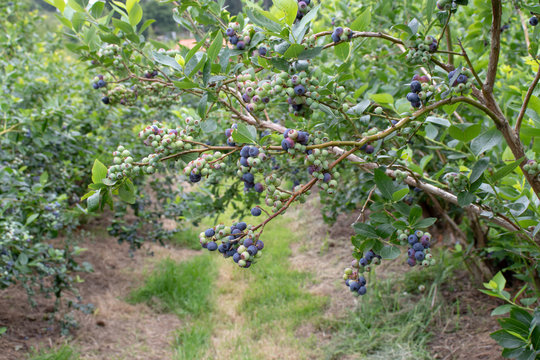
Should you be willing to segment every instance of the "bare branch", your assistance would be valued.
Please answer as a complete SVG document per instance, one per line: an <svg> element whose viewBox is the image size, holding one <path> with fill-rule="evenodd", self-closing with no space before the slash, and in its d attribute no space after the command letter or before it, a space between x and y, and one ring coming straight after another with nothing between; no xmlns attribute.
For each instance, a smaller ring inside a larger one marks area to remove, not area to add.
<svg viewBox="0 0 540 360"><path fill-rule="evenodd" d="M518 136L519 135L522 122L523 119L530 100L533 92L540 79L540 65L539 68L535 77L527 92L522 106L516 122L515 128L515 132Z"/></svg>
<svg viewBox="0 0 540 360"><path fill-rule="evenodd" d="M483 89L484 93L492 93L497 71L500 53L500 43L501 27L502 7L501 0L492 0L492 15L491 38L491 48L488 67L486 79Z"/></svg>

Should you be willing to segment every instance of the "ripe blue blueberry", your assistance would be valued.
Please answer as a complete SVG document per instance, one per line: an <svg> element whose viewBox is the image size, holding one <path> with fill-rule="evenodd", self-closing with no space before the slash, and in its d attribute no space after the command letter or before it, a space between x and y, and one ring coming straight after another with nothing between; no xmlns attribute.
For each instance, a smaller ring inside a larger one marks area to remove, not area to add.
<svg viewBox="0 0 540 360"><path fill-rule="evenodd" d="M238 41L236 45L237 49L240 50L244 50L245 48L245 42L243 41Z"/></svg>
<svg viewBox="0 0 540 360"><path fill-rule="evenodd" d="M247 158L248 157L241 157L240 160L240 164L245 167L248 167L249 165Z"/></svg>
<svg viewBox="0 0 540 360"><path fill-rule="evenodd" d="M539 22L539 21L538 17L534 16L530 18L529 22L531 26L537 26Z"/></svg>
<svg viewBox="0 0 540 360"><path fill-rule="evenodd" d="M106 96L102 98L101 101L105 104L109 104L110 102L110 98Z"/></svg>
<svg viewBox="0 0 540 360"><path fill-rule="evenodd" d="M351 291L358 291L359 287L360 289L360 284L356 281L353 280L349 282L349 286Z"/></svg>
<svg viewBox="0 0 540 360"><path fill-rule="evenodd" d="M334 33L339 36L340 36L344 33L344 29L341 27L337 27L336 29L335 27Z"/></svg>
<svg viewBox="0 0 540 360"><path fill-rule="evenodd" d="M207 249L210 251L215 251L218 247L218 245L214 242L212 241L207 244Z"/></svg>
<svg viewBox="0 0 540 360"><path fill-rule="evenodd" d="M415 254L415 258L417 261L421 261L424 260L425 256L425 254L421 251L417 251Z"/></svg>
<svg viewBox="0 0 540 360"><path fill-rule="evenodd" d="M365 149L365 152L368 154L372 154L374 152L375 148L371 145L367 145Z"/></svg>
<svg viewBox="0 0 540 360"><path fill-rule="evenodd" d="M419 101L417 102L412 102L411 104L414 108L418 108L421 107L421 102Z"/></svg>
<svg viewBox="0 0 540 360"><path fill-rule="evenodd" d="M262 193L264 190L264 185L263 187L262 183L256 183L253 188L254 188L255 192L260 193Z"/></svg>
<svg viewBox="0 0 540 360"><path fill-rule="evenodd" d="M234 35L230 37L229 36L229 40L232 45L237 45L237 44L239 41L238 37L235 35Z"/></svg>
<svg viewBox="0 0 540 360"><path fill-rule="evenodd" d="M412 248L413 248L415 252L420 252L424 250L424 246L419 242L418 242L414 244Z"/></svg>
<svg viewBox="0 0 540 360"><path fill-rule="evenodd" d="M210 228L211 229L207 229L205 232L205 236L207 237L211 237L215 235L215 233L214 229Z"/></svg>
<svg viewBox="0 0 540 360"><path fill-rule="evenodd" d="M257 254L258 250L256 246L252 245L250 246L249 246L247 250L249 254L253 256Z"/></svg>
<svg viewBox="0 0 540 360"><path fill-rule="evenodd" d="M370 251L366 252L365 256L364 256L367 261L370 262L373 258L376 255L372 252L374 251L368 250Z"/></svg>
<svg viewBox="0 0 540 360"><path fill-rule="evenodd" d="M421 101L420 100L419 95L417 93L411 92L407 94L407 100L412 103Z"/></svg>
<svg viewBox="0 0 540 360"><path fill-rule="evenodd" d="M247 157L245 158L249 157L249 152L250 148L249 146L245 146L241 149L240 154L243 157Z"/></svg>
<svg viewBox="0 0 540 360"><path fill-rule="evenodd" d="M408 242L411 246L412 245L417 242L418 242L418 237L416 235L412 234L408 236Z"/></svg>
<svg viewBox="0 0 540 360"><path fill-rule="evenodd" d="M248 225L244 222L240 222L235 226L241 231L242 231L246 230L247 226Z"/></svg>
<svg viewBox="0 0 540 360"><path fill-rule="evenodd" d="M97 83L93 83L92 85L93 89L97 89L95 90L99 89L99 85Z"/></svg>
<svg viewBox="0 0 540 360"><path fill-rule="evenodd" d="M413 258L408 258L407 263L409 266L414 267L416 264L416 260Z"/></svg>
<svg viewBox="0 0 540 360"><path fill-rule="evenodd" d="M364 286L360 286L360 287L357 292L358 292L359 295L365 295L367 291L367 288Z"/></svg>
<svg viewBox="0 0 540 360"><path fill-rule="evenodd" d="M241 258L241 255L237 252L236 251L233 255L233 261L236 263L238 263Z"/></svg>
<svg viewBox="0 0 540 360"><path fill-rule="evenodd" d="M227 28L226 33L226 35L230 37L234 35L235 33L234 29L230 28Z"/></svg>
<svg viewBox="0 0 540 360"><path fill-rule="evenodd" d="M254 157L255 157L259 154L259 150L258 148L253 146L254 147L249 147L248 153L249 151L249 156Z"/></svg>
<svg viewBox="0 0 540 360"><path fill-rule="evenodd" d="M249 183L253 183L254 181L254 175L250 173L246 173L244 174L243 174L242 178L245 182Z"/></svg>
<svg viewBox="0 0 540 360"><path fill-rule="evenodd" d="M100 79L101 80L98 80L97 84L99 88L105 87L106 86L106 82L105 81Z"/></svg>
<svg viewBox="0 0 540 360"><path fill-rule="evenodd" d="M189 178L190 182L195 183L199 182L201 180L201 176L200 174L196 174L192 172L191 171Z"/></svg>
<svg viewBox="0 0 540 360"><path fill-rule="evenodd" d="M260 216L262 212L262 210L260 208L256 207L254 208L252 208L251 211L252 216Z"/></svg>
<svg viewBox="0 0 540 360"><path fill-rule="evenodd" d="M262 250L264 247L264 243L260 240L258 240L255 244L255 246L259 249L257 250Z"/></svg>
<svg viewBox="0 0 540 360"><path fill-rule="evenodd" d="M341 39L339 35L337 35L334 31L331 36L333 42L337 43L337 42L341 41Z"/></svg>
<svg viewBox="0 0 540 360"><path fill-rule="evenodd" d="M260 47L258 50L259 55L264 56L267 54L267 50L266 47Z"/></svg>
<svg viewBox="0 0 540 360"><path fill-rule="evenodd" d="M306 92L306 88L302 85L296 85L294 88L294 92L298 95L300 96L305 94Z"/></svg>
<svg viewBox="0 0 540 360"><path fill-rule="evenodd" d="M366 258L362 258L359 260L359 264L364 267L368 265L368 262Z"/></svg>
<svg viewBox="0 0 540 360"><path fill-rule="evenodd" d="M358 280L358 282L359 282L361 286L365 286L367 282L366 281L365 277L361 276L360 276Z"/></svg>
<svg viewBox="0 0 540 360"><path fill-rule="evenodd" d="M416 80L415 80L411 82L410 86L411 90L413 93L417 93L421 91L422 89L422 87L420 82ZM409 101L411 101L410 99Z"/></svg>

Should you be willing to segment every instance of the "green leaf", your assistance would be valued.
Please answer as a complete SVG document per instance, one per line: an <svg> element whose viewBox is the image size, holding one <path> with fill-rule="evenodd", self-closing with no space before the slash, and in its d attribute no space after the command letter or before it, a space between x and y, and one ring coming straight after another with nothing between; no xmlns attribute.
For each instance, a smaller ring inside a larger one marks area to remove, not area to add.
<svg viewBox="0 0 540 360"><path fill-rule="evenodd" d="M237 127L238 128L233 131L232 136L234 141L240 143L256 143L257 137L257 133L256 128L250 125L246 125L242 123L238 123Z"/></svg>
<svg viewBox="0 0 540 360"><path fill-rule="evenodd" d="M31 215L27 218L27 219L25 223L26 226L30 225L33 222L38 218L40 214L39 213L35 213Z"/></svg>
<svg viewBox="0 0 540 360"><path fill-rule="evenodd" d="M416 223L422 216L422 209L420 206L416 205L414 205L411 209L410 213L408 218L409 224L416 224Z"/></svg>
<svg viewBox="0 0 540 360"><path fill-rule="evenodd" d="M425 121L428 122L432 123L445 127L450 127L451 125L450 121L449 121L446 119L432 116L428 116Z"/></svg>
<svg viewBox="0 0 540 360"><path fill-rule="evenodd" d="M219 52L223 45L223 36L220 30L218 32L215 37L207 52L210 64L211 63L213 63L219 53Z"/></svg>
<svg viewBox="0 0 540 360"><path fill-rule="evenodd" d="M463 191L465 192L461 192L457 195L458 205L464 207L469 205L475 200L476 196L473 194L469 192Z"/></svg>
<svg viewBox="0 0 540 360"><path fill-rule="evenodd" d="M173 84L179 89L189 89L193 88L198 87L198 84L197 84L192 81L188 79L185 79L181 81L173 81Z"/></svg>
<svg viewBox="0 0 540 360"><path fill-rule="evenodd" d="M256 25L275 33L280 33L282 28L281 25L265 16L257 9L251 10L253 9L248 8L246 12L250 20Z"/></svg>
<svg viewBox="0 0 540 360"><path fill-rule="evenodd" d="M299 44L292 44L292 45L288 47L288 48L283 55L283 57L287 59L294 58L298 57L304 50L304 46Z"/></svg>
<svg viewBox="0 0 540 360"><path fill-rule="evenodd" d="M130 181L132 180L127 179L120 187L118 190L119 192L119 196L121 200L130 204L134 204L136 200L134 184Z"/></svg>
<svg viewBox="0 0 540 360"><path fill-rule="evenodd" d="M485 157L478 160L473 167L471 174L469 179L470 183L473 183L480 178L489 165L489 158Z"/></svg>
<svg viewBox="0 0 540 360"><path fill-rule="evenodd" d="M502 290L504 290L506 284L506 280L503 275L502 272L499 271L493 278L492 280L497 284L497 289Z"/></svg>
<svg viewBox="0 0 540 360"><path fill-rule="evenodd" d="M293 36L297 43L301 43L306 32L308 27L309 22L313 20L316 16L320 7L320 4L311 9L306 15L304 15L300 22L296 23L293 28Z"/></svg>
<svg viewBox="0 0 540 360"><path fill-rule="evenodd" d="M126 6L125 6L128 13L128 15L131 11L134 5L138 3L140 1L138 0L126 0Z"/></svg>
<svg viewBox="0 0 540 360"><path fill-rule="evenodd" d="M494 339L502 347L511 349L518 348L527 344L520 338L509 333L505 330L497 330L489 336Z"/></svg>
<svg viewBox="0 0 540 360"><path fill-rule="evenodd" d="M356 234L363 236L367 238L375 238L375 239L379 238L379 237L375 230L371 225L359 222L358 222L353 225L353 229L354 229Z"/></svg>
<svg viewBox="0 0 540 360"><path fill-rule="evenodd" d="M491 316L494 316L503 315L507 313L511 310L512 306L511 304L507 304L499 306L498 307L494 309L491 313Z"/></svg>
<svg viewBox="0 0 540 360"><path fill-rule="evenodd" d="M283 19L286 24L291 25L294 23L298 10L298 5L297 1L293 0L274 0L273 2L274 6L283 12L284 17Z"/></svg>
<svg viewBox="0 0 540 360"><path fill-rule="evenodd" d="M523 157L513 162L506 165L500 169L495 172L491 178L491 182L496 182L512 172L515 168L519 166L519 164L523 161Z"/></svg>
<svg viewBox="0 0 540 360"><path fill-rule="evenodd" d="M338 59L342 60L340 61L345 61L348 57L350 53L351 49L350 43L348 42L343 42L334 46L334 51Z"/></svg>
<svg viewBox="0 0 540 360"><path fill-rule="evenodd" d="M85 11L84 7L81 6L77 1L73 0L68 0L68 5L74 10L81 13Z"/></svg>
<svg viewBox="0 0 540 360"><path fill-rule="evenodd" d="M437 220L437 218L431 217L429 218L424 218L414 224L415 227L420 228L427 228L433 225Z"/></svg>
<svg viewBox="0 0 540 360"><path fill-rule="evenodd" d="M350 29L354 30L355 31L365 31L369 27L371 20L371 8L366 8L350 25Z"/></svg>
<svg viewBox="0 0 540 360"><path fill-rule="evenodd" d="M212 133L216 131L218 127L216 121L212 120L207 120L203 122L202 122L200 126L202 131L205 133Z"/></svg>
<svg viewBox="0 0 540 360"><path fill-rule="evenodd" d="M27 265L28 263L28 257L26 253L20 253L17 259L18 263L20 263L22 265Z"/></svg>
<svg viewBox="0 0 540 360"><path fill-rule="evenodd" d="M379 255L384 259L393 260L391 259L395 259L400 256L400 251L399 247L391 245L386 245L380 250Z"/></svg>
<svg viewBox="0 0 540 360"><path fill-rule="evenodd" d="M105 177L106 179L108 169L105 165L101 163L98 159L95 159L92 169L92 180L94 184L97 184L102 182Z"/></svg>
<svg viewBox="0 0 540 360"><path fill-rule="evenodd" d="M45 185L47 182L49 178L49 176L47 172L45 170L40 176L39 181L41 185Z"/></svg>
<svg viewBox="0 0 540 360"><path fill-rule="evenodd" d="M432 17L434 9L435 9L436 1L437 0L427 0L426 9L426 11L427 23L431 22Z"/></svg>
<svg viewBox="0 0 540 360"><path fill-rule="evenodd" d="M128 23L118 19L114 18L112 18L113 25L117 28L121 30L126 34L134 33L133 32L133 27Z"/></svg>
<svg viewBox="0 0 540 360"><path fill-rule="evenodd" d="M449 127L449 133L453 138L466 143L477 137L481 131L481 124L479 123L477 124L456 124Z"/></svg>
<svg viewBox="0 0 540 360"><path fill-rule="evenodd" d="M392 200L397 202L403 199L409 192L409 187L406 187L396 191L392 194Z"/></svg>
<svg viewBox="0 0 540 360"><path fill-rule="evenodd" d="M45 0L46 2L55 7L62 13L64 12L65 6L65 0Z"/></svg>
<svg viewBox="0 0 540 360"><path fill-rule="evenodd" d="M206 113L208 98L208 93L204 93L204 94L201 98L197 106L197 112L201 118L201 119L205 119L206 117Z"/></svg>
<svg viewBox="0 0 540 360"><path fill-rule="evenodd" d="M393 195L395 188L392 179L388 176L387 176L383 170L377 168L374 171L374 180L378 188L383 196L391 201L393 199Z"/></svg>
<svg viewBox="0 0 540 360"><path fill-rule="evenodd" d="M371 94L370 97L372 100L378 103L383 104L392 104L394 103L394 99L391 94L386 93L382 93L380 94Z"/></svg>
<svg viewBox="0 0 540 360"><path fill-rule="evenodd" d="M122 40L115 35L111 33L106 33L100 32L99 35L100 39L104 42L111 44L113 44L120 45L121 41Z"/></svg>
<svg viewBox="0 0 540 360"><path fill-rule="evenodd" d="M503 141L501 133L497 129L493 128L483 133L478 137L473 140L471 144L471 149L476 156L482 153L495 147Z"/></svg>
<svg viewBox="0 0 540 360"><path fill-rule="evenodd" d="M134 4L130 12L129 13L129 21L132 26L136 26L142 19L143 13L142 7L137 3L135 4Z"/></svg>
<svg viewBox="0 0 540 360"><path fill-rule="evenodd" d="M174 69L182 72L182 68L174 58L159 52L152 52L152 53L154 60L161 64L172 67Z"/></svg>
<svg viewBox="0 0 540 360"><path fill-rule="evenodd" d="M94 211L97 209L98 209L100 201L100 191L97 191L91 195L87 198L87 210L90 211Z"/></svg>

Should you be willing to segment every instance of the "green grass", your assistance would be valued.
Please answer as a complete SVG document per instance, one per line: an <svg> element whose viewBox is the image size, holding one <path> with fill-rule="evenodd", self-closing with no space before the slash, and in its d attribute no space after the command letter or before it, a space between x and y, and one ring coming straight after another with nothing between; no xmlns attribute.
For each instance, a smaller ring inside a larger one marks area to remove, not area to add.
<svg viewBox="0 0 540 360"><path fill-rule="evenodd" d="M433 297L437 289L451 277L453 266L441 257L438 265L427 269L415 269L404 274L397 274L381 281L367 281L373 284L368 290L368 294L360 298L358 307L354 310L349 312L342 318L328 321L329 331L333 331L333 339L331 343L326 349L326 359L338 359L345 355L356 355L363 359L399 359L403 360L416 359L432 359L427 345L431 335L430 328L434 319L444 317L444 300L438 296L433 302ZM422 285L426 288L423 292L419 290Z"/></svg>
<svg viewBox="0 0 540 360"><path fill-rule="evenodd" d="M209 344L209 341L211 337L211 331L212 327L210 322L207 317L203 317L186 328L184 328L179 330L175 335L173 346L175 350L174 359L177 360L181 360L202 359Z"/></svg>
<svg viewBox="0 0 540 360"><path fill-rule="evenodd" d="M205 254L180 263L167 259L158 264L157 268L146 278L143 286L133 291L128 297L128 301L132 303L140 303L145 302L158 311L175 313L180 316L188 315L196 317L210 310L212 303L212 294L215 276L217 272L212 259L209 255Z"/></svg>
<svg viewBox="0 0 540 360"><path fill-rule="evenodd" d="M33 354L27 359L29 360L79 360L79 355L74 349L67 345L65 345L55 350L49 351L45 351L43 350Z"/></svg>
<svg viewBox="0 0 540 360"><path fill-rule="evenodd" d="M195 250L201 250L201 246L199 242L199 232L192 228L185 228L175 233L169 242L174 245Z"/></svg>

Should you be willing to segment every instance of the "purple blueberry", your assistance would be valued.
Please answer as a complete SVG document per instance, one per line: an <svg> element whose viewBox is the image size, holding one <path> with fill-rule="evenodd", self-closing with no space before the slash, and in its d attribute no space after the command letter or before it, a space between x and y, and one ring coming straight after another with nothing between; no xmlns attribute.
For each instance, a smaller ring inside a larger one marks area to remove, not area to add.
<svg viewBox="0 0 540 360"><path fill-rule="evenodd" d="M226 35L230 37L234 35L235 35L235 30L231 28L227 28L226 33Z"/></svg>
<svg viewBox="0 0 540 360"><path fill-rule="evenodd" d="M260 193L262 193L264 190L264 186L260 183L256 183L254 186L254 188L255 192Z"/></svg>
<svg viewBox="0 0 540 360"><path fill-rule="evenodd" d="M418 237L416 235L412 234L408 236L408 242L410 245L414 245L417 241L418 243Z"/></svg>
<svg viewBox="0 0 540 360"><path fill-rule="evenodd" d="M421 261L424 260L425 256L424 252L420 251L417 251L415 254L415 258L417 261Z"/></svg>
<svg viewBox="0 0 540 360"><path fill-rule="evenodd" d="M211 229L207 229L205 232L205 236L207 237L211 237L215 235L215 233L214 229L210 228Z"/></svg>
<svg viewBox="0 0 540 360"><path fill-rule="evenodd" d="M306 88L302 85L298 85L294 87L294 90L295 94L301 96L305 94L306 92Z"/></svg>
<svg viewBox="0 0 540 360"><path fill-rule="evenodd" d="M238 41L236 45L237 49L240 50L244 50L245 48L245 42L243 41Z"/></svg>
<svg viewBox="0 0 540 360"><path fill-rule="evenodd" d="M260 47L258 50L259 55L264 56L267 54L267 50L266 47Z"/></svg>
<svg viewBox="0 0 540 360"><path fill-rule="evenodd" d="M243 231L247 228L247 224L244 222L238 222L240 223L236 224L237 229L241 230L239 231Z"/></svg>
<svg viewBox="0 0 540 360"><path fill-rule="evenodd" d="M252 216L256 216L256 217L261 215L262 214L262 210L260 208L256 207L254 208L252 208L251 211Z"/></svg>
<svg viewBox="0 0 540 360"><path fill-rule="evenodd" d="M412 103L415 103L420 101L419 95L417 93L411 92L407 94L407 100Z"/></svg>
<svg viewBox="0 0 540 360"><path fill-rule="evenodd" d="M215 242L212 241L207 244L207 248L209 251L213 251L217 250L218 246Z"/></svg>
<svg viewBox="0 0 540 360"><path fill-rule="evenodd" d="M259 149L256 147L249 147L248 153L249 151L249 156L254 157L256 157L259 153Z"/></svg>
<svg viewBox="0 0 540 360"><path fill-rule="evenodd" d="M364 286L360 286L360 287L357 292L358 292L359 295L365 295L367 291L367 288Z"/></svg>
<svg viewBox="0 0 540 360"><path fill-rule="evenodd" d="M246 158L250 156L249 153L250 148L249 146L245 146L241 149L240 154L240 156Z"/></svg>
<svg viewBox="0 0 540 360"><path fill-rule="evenodd" d="M243 181L249 183L253 183L254 181L254 175L250 173L244 173L242 177Z"/></svg>
<svg viewBox="0 0 540 360"><path fill-rule="evenodd" d="M264 243L260 240L258 240L255 245L256 246L258 250L262 250L264 247Z"/></svg>

